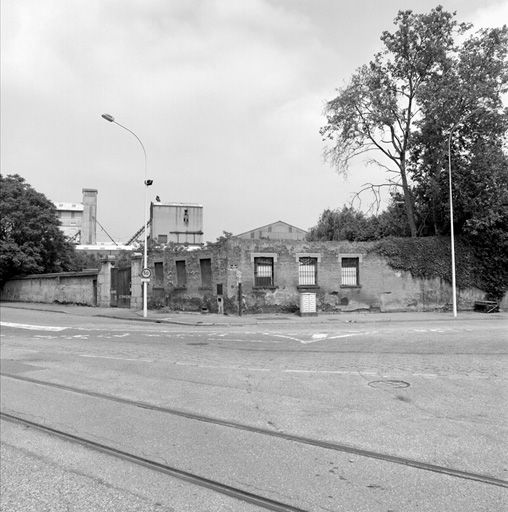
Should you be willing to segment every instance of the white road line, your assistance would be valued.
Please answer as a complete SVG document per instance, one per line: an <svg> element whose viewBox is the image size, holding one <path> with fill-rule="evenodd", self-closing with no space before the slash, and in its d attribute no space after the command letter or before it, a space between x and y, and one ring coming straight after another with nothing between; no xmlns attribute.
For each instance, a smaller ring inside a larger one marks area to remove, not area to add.
<svg viewBox="0 0 508 512"><path fill-rule="evenodd" d="M275 337L279 337L292 340L295 341L297 341L301 343L305 343L304 341L294 337L290 336L283 335L279 334L267 333L263 333L264 335L269 336Z"/></svg>
<svg viewBox="0 0 508 512"><path fill-rule="evenodd" d="M352 375L359 376L359 371L353 370L311 370L291 369L287 369L282 371L285 373L294 373L317 374L333 374L348 375ZM372 372L360 372L363 375L377 375L376 373Z"/></svg>
<svg viewBox="0 0 508 512"><path fill-rule="evenodd" d="M368 334L366 333L362 333L358 332L356 333L352 333L340 335L334 336L327 339L337 339L349 337L353 336L357 336L363 334Z"/></svg>
<svg viewBox="0 0 508 512"><path fill-rule="evenodd" d="M47 326L34 325L28 324L24 324L8 322L0 322L0 326L31 330L37 330L57 332L62 331L68 329L67 327Z"/></svg>
<svg viewBox="0 0 508 512"><path fill-rule="evenodd" d="M177 361L173 364L181 366L199 368L211 369L230 370L254 371L269 372L273 369L265 368L240 367L232 366L208 365L206 365L195 363L190 363Z"/></svg>
<svg viewBox="0 0 508 512"><path fill-rule="evenodd" d="M84 354L80 354L79 357L93 358L97 358L113 360L131 361L142 362L154 362L154 360L149 359L127 358L108 356L103 356Z"/></svg>

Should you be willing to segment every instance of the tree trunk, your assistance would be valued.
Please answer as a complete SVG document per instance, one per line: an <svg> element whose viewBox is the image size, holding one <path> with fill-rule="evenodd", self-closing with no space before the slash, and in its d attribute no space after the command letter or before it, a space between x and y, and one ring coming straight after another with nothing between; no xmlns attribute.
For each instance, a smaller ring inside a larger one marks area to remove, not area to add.
<svg viewBox="0 0 508 512"><path fill-rule="evenodd" d="M416 225L414 212L413 201L411 193L408 185L407 178L405 171L404 161L402 161L400 172L402 180L402 185L404 196L405 211L407 216L411 234L411 237L417 237L417 229Z"/></svg>

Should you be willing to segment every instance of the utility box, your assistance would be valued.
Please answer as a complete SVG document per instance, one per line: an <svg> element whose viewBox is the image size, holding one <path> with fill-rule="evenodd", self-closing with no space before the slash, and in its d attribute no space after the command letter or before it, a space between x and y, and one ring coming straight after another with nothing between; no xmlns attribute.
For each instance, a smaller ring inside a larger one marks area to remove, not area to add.
<svg viewBox="0 0 508 512"><path fill-rule="evenodd" d="M316 299L316 293L309 293L300 293L300 316L317 316Z"/></svg>

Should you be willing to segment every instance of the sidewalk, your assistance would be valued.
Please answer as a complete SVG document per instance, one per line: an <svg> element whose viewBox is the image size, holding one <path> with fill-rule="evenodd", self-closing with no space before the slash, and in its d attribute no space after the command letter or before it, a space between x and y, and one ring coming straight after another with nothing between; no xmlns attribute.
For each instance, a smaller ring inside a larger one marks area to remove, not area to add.
<svg viewBox="0 0 508 512"><path fill-rule="evenodd" d="M149 310L147 318L143 318L143 311L124 308L105 308L73 305L18 302L0 302L0 308L12 308L43 311L92 317L103 317L117 319L147 322L194 326L230 326L279 324L300 326L307 325L324 325L361 323L396 322L426 322L471 320L508 321L508 312L493 313L489 314L469 311L460 311L456 320L451 312L391 312L387 313L373 312L344 312L332 314L328 313L320 313L314 317L301 317L296 314L287 313L259 314L246 314L241 316L223 315L207 313Z"/></svg>

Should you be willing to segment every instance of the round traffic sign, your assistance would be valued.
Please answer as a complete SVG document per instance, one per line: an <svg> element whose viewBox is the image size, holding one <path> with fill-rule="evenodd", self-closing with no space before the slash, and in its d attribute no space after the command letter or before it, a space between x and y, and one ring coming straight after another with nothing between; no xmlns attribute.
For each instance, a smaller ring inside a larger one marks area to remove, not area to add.
<svg viewBox="0 0 508 512"><path fill-rule="evenodd" d="M150 278L151 276L151 270L148 268L143 268L141 272L141 276L144 278Z"/></svg>

